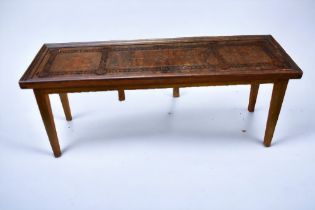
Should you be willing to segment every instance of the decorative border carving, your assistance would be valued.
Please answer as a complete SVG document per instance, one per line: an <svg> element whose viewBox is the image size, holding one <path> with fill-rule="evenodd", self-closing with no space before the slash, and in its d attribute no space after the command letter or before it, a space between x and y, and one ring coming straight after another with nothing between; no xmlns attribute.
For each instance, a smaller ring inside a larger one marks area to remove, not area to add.
<svg viewBox="0 0 315 210"><path fill-rule="evenodd" d="M108 49L104 49L102 53L101 61L99 67L95 72L95 74L100 75L106 74L106 67L108 55L108 51L109 51Z"/></svg>

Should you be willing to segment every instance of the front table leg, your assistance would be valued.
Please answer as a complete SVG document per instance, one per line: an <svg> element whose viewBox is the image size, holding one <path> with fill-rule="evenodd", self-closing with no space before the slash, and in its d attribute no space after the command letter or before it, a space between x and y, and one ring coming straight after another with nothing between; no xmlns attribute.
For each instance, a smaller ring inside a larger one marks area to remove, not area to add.
<svg viewBox="0 0 315 210"><path fill-rule="evenodd" d="M41 115L51 146L55 157L59 157L61 156L61 152L59 144L57 135L54 121L50 103L49 96L47 93L44 93L38 90L34 90L34 92L36 99Z"/></svg>
<svg viewBox="0 0 315 210"><path fill-rule="evenodd" d="M268 147L270 146L276 125L279 115L284 97L288 82L287 80L285 81L279 81L274 83L271 101L269 111L267 123L265 132L264 143L265 146Z"/></svg>

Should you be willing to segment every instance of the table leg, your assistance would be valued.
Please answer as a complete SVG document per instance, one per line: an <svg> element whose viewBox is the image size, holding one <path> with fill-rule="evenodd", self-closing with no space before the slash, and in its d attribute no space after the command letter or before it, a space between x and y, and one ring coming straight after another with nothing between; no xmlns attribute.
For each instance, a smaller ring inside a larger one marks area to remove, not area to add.
<svg viewBox="0 0 315 210"><path fill-rule="evenodd" d="M124 101L125 99L125 94L124 90L120 89L121 90L118 90L119 101Z"/></svg>
<svg viewBox="0 0 315 210"><path fill-rule="evenodd" d="M51 146L55 157L59 157L61 156L61 152L59 144L55 126L52 112L49 97L50 96L46 93L42 93L41 91L35 90L34 91L34 92L36 99L41 115Z"/></svg>
<svg viewBox="0 0 315 210"><path fill-rule="evenodd" d="M179 97L180 95L179 88L178 87L174 87L173 90L173 97Z"/></svg>
<svg viewBox="0 0 315 210"><path fill-rule="evenodd" d="M259 88L259 84L251 84L250 96L249 98L248 111L250 112L254 112L257 96Z"/></svg>
<svg viewBox="0 0 315 210"><path fill-rule="evenodd" d="M287 86L288 82L287 80L285 81L279 81L274 83L273 88L272 94L269 111L266 127L264 141L264 145L268 148L271 144L272 139L275 129L280 112L285 93Z"/></svg>
<svg viewBox="0 0 315 210"><path fill-rule="evenodd" d="M68 121L71 121L72 119L71 112L69 104L69 100L68 99L67 93L61 93L59 94L61 102L63 107L64 113L66 117L67 122Z"/></svg>

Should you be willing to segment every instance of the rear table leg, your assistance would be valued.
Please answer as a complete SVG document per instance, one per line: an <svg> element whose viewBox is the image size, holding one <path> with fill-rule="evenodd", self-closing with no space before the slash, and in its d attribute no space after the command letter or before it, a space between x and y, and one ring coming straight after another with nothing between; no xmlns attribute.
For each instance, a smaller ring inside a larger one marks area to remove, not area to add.
<svg viewBox="0 0 315 210"><path fill-rule="evenodd" d="M124 90L120 89L121 90L118 90L119 101L124 101L125 99L125 94Z"/></svg>
<svg viewBox="0 0 315 210"><path fill-rule="evenodd" d="M174 87L173 90L173 97L179 97L180 95L179 88L178 87Z"/></svg>
<svg viewBox="0 0 315 210"><path fill-rule="evenodd" d="M251 84L250 96L249 98L248 111L250 112L254 112L257 96L259 88L259 84Z"/></svg>
<svg viewBox="0 0 315 210"><path fill-rule="evenodd" d="M69 103L68 97L66 93L61 93L59 94L63 108L66 118L67 121L71 121L72 119L70 108Z"/></svg>

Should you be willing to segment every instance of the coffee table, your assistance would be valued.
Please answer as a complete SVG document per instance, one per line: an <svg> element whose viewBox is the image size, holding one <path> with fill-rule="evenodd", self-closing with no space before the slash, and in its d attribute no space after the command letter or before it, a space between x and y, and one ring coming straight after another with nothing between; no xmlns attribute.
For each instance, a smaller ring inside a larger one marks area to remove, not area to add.
<svg viewBox="0 0 315 210"><path fill-rule="evenodd" d="M248 109L250 113L254 111L259 85L266 83L273 83L273 89L263 144L268 147L271 143L289 79L298 79L302 77L302 71L271 35L249 35L243 36L192 37L184 38L126 41L115 41L76 43L44 44L18 83L22 89L33 89L47 134L55 157L61 156L61 152L50 103L49 94L59 94L67 121L72 120L67 93L95 91L118 91L119 101L125 100L124 90L160 88L173 88L173 97L180 97L179 88L186 87L226 85L242 85L247 84L251 85Z"/></svg>

